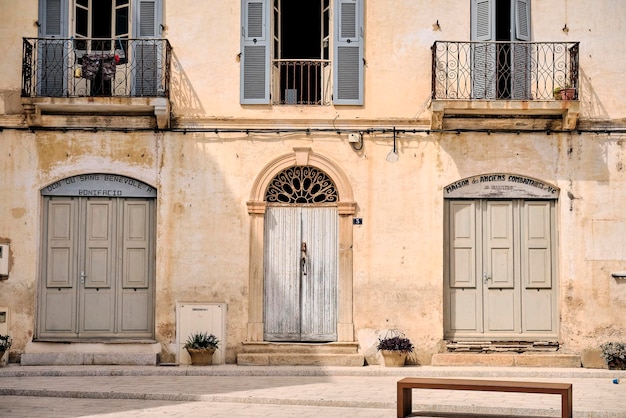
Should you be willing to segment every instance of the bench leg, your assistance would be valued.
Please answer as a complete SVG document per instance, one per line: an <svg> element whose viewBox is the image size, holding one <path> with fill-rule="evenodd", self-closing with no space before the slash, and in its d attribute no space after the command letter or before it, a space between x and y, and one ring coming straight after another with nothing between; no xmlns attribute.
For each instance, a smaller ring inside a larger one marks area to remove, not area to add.
<svg viewBox="0 0 626 418"><path fill-rule="evenodd" d="M406 417L412 413L412 388L402 388L398 387L397 394L397 417L402 418Z"/></svg>
<svg viewBox="0 0 626 418"><path fill-rule="evenodd" d="M562 404L561 408L562 412L562 418L572 418L573 416L573 407L572 388L570 387L567 391L567 392L561 394L562 400Z"/></svg>

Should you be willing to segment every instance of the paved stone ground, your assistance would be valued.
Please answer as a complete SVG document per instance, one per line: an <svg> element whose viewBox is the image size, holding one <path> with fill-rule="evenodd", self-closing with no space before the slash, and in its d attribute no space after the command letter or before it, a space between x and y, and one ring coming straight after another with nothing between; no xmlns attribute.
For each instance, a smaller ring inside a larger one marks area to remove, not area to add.
<svg viewBox="0 0 626 418"><path fill-rule="evenodd" d="M574 417L626 417L626 372L588 369L465 367L420 367L388 368L373 366L356 368L328 367L254 367L230 365L201 367L101 366L26 366L10 365L0 369L0 417L290 417L396 417L396 381L406 376L462 377L563 382L573 383ZM463 417L560 416L560 397L556 395L428 390L414 390L414 417ZM621 379L622 383L613 384L615 378Z"/></svg>

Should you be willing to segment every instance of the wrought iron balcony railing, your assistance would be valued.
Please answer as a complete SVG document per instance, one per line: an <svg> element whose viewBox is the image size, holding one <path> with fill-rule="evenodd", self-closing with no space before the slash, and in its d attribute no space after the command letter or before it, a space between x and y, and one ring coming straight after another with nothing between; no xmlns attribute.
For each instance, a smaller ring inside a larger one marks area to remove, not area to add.
<svg viewBox="0 0 626 418"><path fill-rule="evenodd" d="M432 99L492 100L533 100L578 99L579 76L579 42L458 42L436 41L432 47ZM567 88L573 94L568 97L562 93Z"/></svg>
<svg viewBox="0 0 626 418"><path fill-rule="evenodd" d="M273 104L296 105L328 105L330 102L331 75L330 70L331 69L330 60L313 59L301 60L277 59L272 61L272 83L273 89L272 100Z"/></svg>
<svg viewBox="0 0 626 418"><path fill-rule="evenodd" d="M169 97L171 46L166 39L98 39L76 38L63 39L50 38L24 38L22 60L22 97L88 97L99 96L122 97Z"/></svg>

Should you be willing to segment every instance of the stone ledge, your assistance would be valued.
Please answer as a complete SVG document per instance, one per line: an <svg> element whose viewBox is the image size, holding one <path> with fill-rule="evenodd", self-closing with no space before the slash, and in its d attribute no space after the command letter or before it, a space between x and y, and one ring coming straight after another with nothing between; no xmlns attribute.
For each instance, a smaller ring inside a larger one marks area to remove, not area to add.
<svg viewBox="0 0 626 418"><path fill-rule="evenodd" d="M505 353L490 354L478 353L441 353L432 355L432 366L485 366L508 367L516 366L525 367L548 367L581 368L581 359L579 355L559 354L527 354Z"/></svg>
<svg viewBox="0 0 626 418"><path fill-rule="evenodd" d="M58 365L157 365L157 355L149 353L85 353L67 352L65 353L23 353L21 356L21 366Z"/></svg>

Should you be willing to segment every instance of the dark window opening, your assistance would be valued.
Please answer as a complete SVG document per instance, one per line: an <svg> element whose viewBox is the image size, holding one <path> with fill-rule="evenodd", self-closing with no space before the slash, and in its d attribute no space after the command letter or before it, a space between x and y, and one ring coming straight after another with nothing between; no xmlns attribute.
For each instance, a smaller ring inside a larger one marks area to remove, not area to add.
<svg viewBox="0 0 626 418"><path fill-rule="evenodd" d="M496 25L495 29L496 41L506 42L507 43L497 44L497 65L496 69L497 89L497 99L510 99L512 96L512 77L511 70L512 66L511 59L511 47L509 43L513 40L512 31L514 29L511 24L511 4L510 0L497 0L495 5Z"/></svg>
<svg viewBox="0 0 626 418"><path fill-rule="evenodd" d="M322 28L328 26L328 22L322 22L321 0L301 0L299 1L281 1L280 22L274 22L280 25L280 50L274 50L274 56L290 62L282 62L280 66L280 102L288 104L315 104L321 99L323 67L319 61L313 61L322 59ZM279 47L275 43L275 48Z"/></svg>

